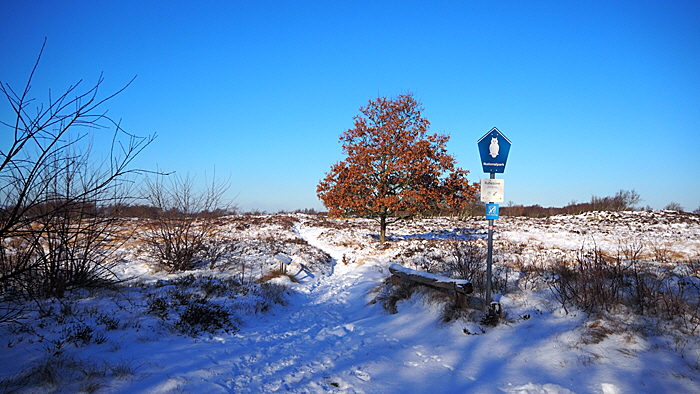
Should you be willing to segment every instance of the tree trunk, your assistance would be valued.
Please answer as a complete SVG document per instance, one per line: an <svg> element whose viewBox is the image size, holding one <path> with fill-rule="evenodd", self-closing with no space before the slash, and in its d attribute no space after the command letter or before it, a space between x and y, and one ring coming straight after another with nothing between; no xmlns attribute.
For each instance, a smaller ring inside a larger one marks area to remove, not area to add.
<svg viewBox="0 0 700 394"><path fill-rule="evenodd" d="M380 218L380 242L383 243L385 242L387 224L385 215L381 215Z"/></svg>

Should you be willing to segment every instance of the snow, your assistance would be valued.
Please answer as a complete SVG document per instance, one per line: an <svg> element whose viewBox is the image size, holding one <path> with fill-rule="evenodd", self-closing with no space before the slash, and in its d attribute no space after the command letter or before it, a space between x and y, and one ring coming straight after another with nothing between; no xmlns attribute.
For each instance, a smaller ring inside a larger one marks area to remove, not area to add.
<svg viewBox="0 0 700 394"><path fill-rule="evenodd" d="M93 292L71 304L74 310L98 311L81 319L105 340L55 344L81 323L69 316L55 328L39 325L47 319L37 312L28 312L33 321L23 327L0 326L0 380L5 382L28 371L41 376L43 362L71 362L58 377L44 377L40 382L9 387L17 392L178 393L548 393L700 393L700 345L696 334L687 336L665 331L660 322L647 335L645 330L614 330L607 325L640 318L623 314L604 319L569 309L569 314L553 301L550 289L535 285L499 296L507 318L494 328L469 319L441 323L441 307L420 294L398 303L398 313L390 314L373 301L375 289L388 277L391 264L413 262L405 251L430 249L449 239L474 239L482 243L486 222L479 219L460 220L443 218L417 220L389 227L392 241L387 246L376 243L374 222L361 219L339 221L296 214L290 227L265 218L245 229L235 223L222 227L241 242L257 245L245 277L259 275L268 267L279 267L278 250L267 249L255 240L272 237L297 241L284 253L299 270L299 284L281 276L272 282L289 289L284 292L285 302L258 313L253 298L264 299L265 294L244 296L229 294L215 299L217 304L237 310L236 327L194 337L179 333L138 306L177 288L171 282L179 277L155 271L147 258L132 250L124 252L119 274L139 277L118 294ZM580 251L586 243L613 253L631 239L641 239L649 245L661 245L679 268L700 256L700 223L695 216L680 218L674 214L634 212L617 215L603 213L553 217L549 219L505 218L496 222L496 263L518 260L536 264L546 257L562 257ZM310 248L318 248L330 256L329 268L310 263ZM240 279L241 271L200 269L194 274ZM109 318L120 320L118 329L106 329ZM299 264L313 271L304 275ZM53 305L56 311L63 306L56 301ZM655 253L649 246L648 257Z"/></svg>

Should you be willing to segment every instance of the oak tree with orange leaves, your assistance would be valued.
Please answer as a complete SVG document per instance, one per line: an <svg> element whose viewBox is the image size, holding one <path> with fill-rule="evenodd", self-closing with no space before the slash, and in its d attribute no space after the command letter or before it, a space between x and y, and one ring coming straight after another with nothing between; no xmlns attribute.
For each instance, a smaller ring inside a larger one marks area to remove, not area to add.
<svg viewBox="0 0 700 394"><path fill-rule="evenodd" d="M476 185L470 184L466 177L469 172L455 167L455 159L447 153L446 146L450 136L428 133L430 122L420 115L423 109L410 92L391 100L381 96L360 109L361 114L354 117L354 128L348 130L340 136L343 152L347 155L346 159L335 164L317 186L317 194L333 217L360 216L377 220L380 225L380 242L385 242L387 225L423 212L450 209L461 209L475 199Z"/></svg>

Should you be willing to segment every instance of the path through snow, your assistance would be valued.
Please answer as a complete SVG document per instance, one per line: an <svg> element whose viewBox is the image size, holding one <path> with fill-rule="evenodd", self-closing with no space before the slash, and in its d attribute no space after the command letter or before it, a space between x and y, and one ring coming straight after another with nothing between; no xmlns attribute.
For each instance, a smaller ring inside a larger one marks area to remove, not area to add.
<svg viewBox="0 0 700 394"><path fill-rule="evenodd" d="M291 298L291 304L246 325L234 336L218 336L205 339L195 347L183 348L179 351L165 354L162 360L152 360L148 377L136 385L142 390L208 393L332 392L363 393L386 391L366 387L373 385L372 376L363 369L376 359L373 342L392 342L389 338L377 337L375 331L369 335L363 321L375 315L378 309L366 307L365 297L369 289L382 279L382 274L374 267L360 267L353 269L336 265L342 258L342 251L328 247L317 239L322 229L301 227L300 233L308 242L329 252L335 266L332 275L316 275L293 287L298 292ZM173 365L173 356L179 360L176 367L162 372L157 365ZM171 377L163 380L162 373Z"/></svg>

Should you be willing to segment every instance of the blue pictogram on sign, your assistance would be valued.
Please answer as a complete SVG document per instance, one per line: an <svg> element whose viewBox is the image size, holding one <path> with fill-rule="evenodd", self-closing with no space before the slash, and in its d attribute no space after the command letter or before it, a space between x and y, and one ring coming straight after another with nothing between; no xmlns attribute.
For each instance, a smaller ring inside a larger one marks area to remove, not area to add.
<svg viewBox="0 0 700 394"><path fill-rule="evenodd" d="M486 219L489 220L494 220L499 219L499 205L497 204L486 204Z"/></svg>

